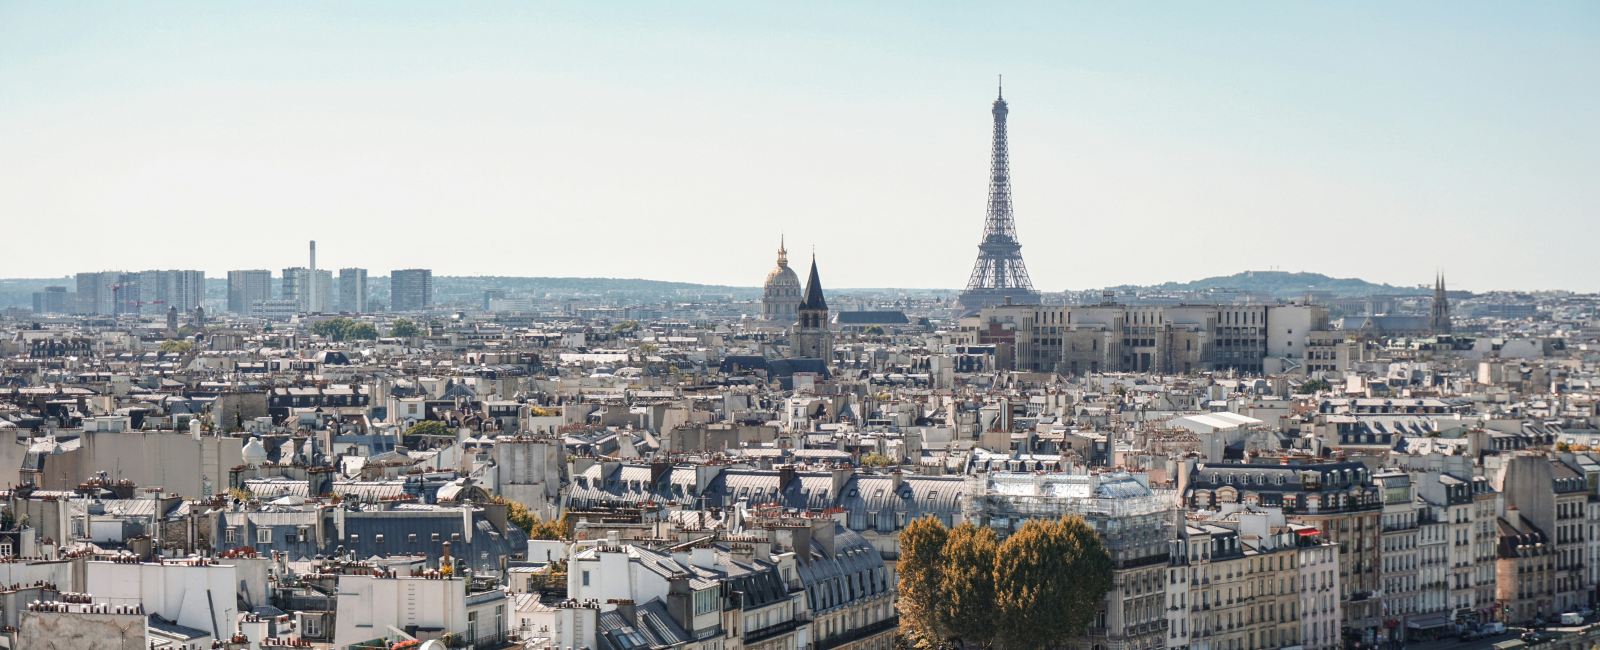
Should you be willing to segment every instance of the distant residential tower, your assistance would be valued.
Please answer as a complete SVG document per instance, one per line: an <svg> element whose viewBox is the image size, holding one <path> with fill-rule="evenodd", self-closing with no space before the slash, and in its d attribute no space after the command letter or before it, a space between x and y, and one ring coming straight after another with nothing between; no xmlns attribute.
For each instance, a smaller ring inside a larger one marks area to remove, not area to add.
<svg viewBox="0 0 1600 650"><path fill-rule="evenodd" d="M427 310L433 306L431 269L409 269L407 270L396 270L391 273L391 296L392 310L398 312Z"/></svg>
<svg viewBox="0 0 1600 650"><path fill-rule="evenodd" d="M359 268L344 268L339 271L339 300L338 309L343 312L364 313L369 311L367 301L367 270Z"/></svg>

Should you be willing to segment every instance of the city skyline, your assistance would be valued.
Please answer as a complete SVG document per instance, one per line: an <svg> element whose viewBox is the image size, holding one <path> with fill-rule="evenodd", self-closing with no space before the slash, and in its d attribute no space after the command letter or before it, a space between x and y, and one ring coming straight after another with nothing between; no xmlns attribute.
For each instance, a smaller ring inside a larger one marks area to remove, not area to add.
<svg viewBox="0 0 1600 650"><path fill-rule="evenodd" d="M238 268L281 268L311 238L326 243L331 268L432 268L440 275L646 278L741 287L758 283L776 236L815 244L837 286L962 287L982 228L993 75L1007 74L1017 228L1035 284L1042 292L1176 281L1271 267L1412 286L1446 266L1458 288L1597 290L1600 278L1582 259L1597 230L1595 85L1600 11L1591 5L1304 8L1259 6L1218 13L1069 7L901 12L885 8L717 11L485 5L468 14L410 5L376 17L368 6L285 5L266 15L242 8L176 4L79 8L8 6L0 10L0 82L22 92L0 109L0 204L14 219L12 237L44 241L62 223L78 224L72 255L50 247L22 247L0 267L0 277L52 277L82 270L82 255L107 268L139 268L148 250L183 251L184 266L219 275ZM493 231L504 256L436 247L442 232L464 237ZM885 255L885 240L912 254Z"/></svg>

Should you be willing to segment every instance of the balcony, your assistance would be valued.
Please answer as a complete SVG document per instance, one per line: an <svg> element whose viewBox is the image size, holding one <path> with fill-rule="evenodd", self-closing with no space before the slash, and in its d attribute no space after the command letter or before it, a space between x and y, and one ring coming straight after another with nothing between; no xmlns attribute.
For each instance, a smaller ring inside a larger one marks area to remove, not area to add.
<svg viewBox="0 0 1600 650"><path fill-rule="evenodd" d="M753 644L792 632L803 622L797 619L791 619L767 627L752 631L747 629L743 637L745 644Z"/></svg>
<svg viewBox="0 0 1600 650"><path fill-rule="evenodd" d="M852 642L895 630L898 626L898 617L892 617L872 624L819 640L813 646L813 650L829 650Z"/></svg>

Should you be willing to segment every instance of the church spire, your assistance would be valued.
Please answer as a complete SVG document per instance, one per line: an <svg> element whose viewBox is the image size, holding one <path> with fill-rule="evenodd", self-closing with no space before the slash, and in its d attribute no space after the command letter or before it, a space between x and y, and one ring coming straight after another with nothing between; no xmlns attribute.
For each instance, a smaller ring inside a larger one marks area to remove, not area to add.
<svg viewBox="0 0 1600 650"><path fill-rule="evenodd" d="M780 247L778 250L778 256L777 263L779 267L787 267L787 253L784 239L784 235L780 234Z"/></svg>
<svg viewBox="0 0 1600 650"><path fill-rule="evenodd" d="M1436 281L1431 311L1430 328L1434 334L1448 334L1452 332L1452 327L1445 278L1440 270L1436 275Z"/></svg>
<svg viewBox="0 0 1600 650"><path fill-rule="evenodd" d="M800 308L806 310L826 310L827 308L819 278L815 257L813 257L809 276Z"/></svg>

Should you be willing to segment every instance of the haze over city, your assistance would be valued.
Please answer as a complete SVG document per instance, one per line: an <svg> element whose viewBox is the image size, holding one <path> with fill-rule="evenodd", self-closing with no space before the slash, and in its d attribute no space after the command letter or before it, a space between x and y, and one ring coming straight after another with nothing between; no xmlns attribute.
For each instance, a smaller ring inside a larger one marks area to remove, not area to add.
<svg viewBox="0 0 1600 650"><path fill-rule="evenodd" d="M1574 2L1172 6L1059 4L730 6L713 4L133 3L0 5L0 208L10 246L0 277L59 277L92 268L142 268L153 256L218 277L233 268L279 268L301 259L306 239L320 239L328 267L431 268L439 275L624 277L754 286L783 233L796 259L817 251L832 287L964 287L983 227L995 77L1005 74L1017 229L1035 286L1047 291L1180 281L1274 267L1414 287L1446 268L1454 287L1473 289L1600 289L1591 251L1599 231L1600 5Z"/></svg>

